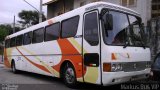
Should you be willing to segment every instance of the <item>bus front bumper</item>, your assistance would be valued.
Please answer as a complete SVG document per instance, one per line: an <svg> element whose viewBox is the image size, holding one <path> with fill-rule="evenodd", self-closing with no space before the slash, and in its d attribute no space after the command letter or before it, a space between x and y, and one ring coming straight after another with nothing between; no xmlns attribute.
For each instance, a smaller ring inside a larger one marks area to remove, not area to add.
<svg viewBox="0 0 160 90"><path fill-rule="evenodd" d="M123 72L103 72L102 79L103 85L106 86L111 85L118 84L130 81L135 81L145 79L149 77L150 72L150 68L140 71L126 72L121 71Z"/></svg>

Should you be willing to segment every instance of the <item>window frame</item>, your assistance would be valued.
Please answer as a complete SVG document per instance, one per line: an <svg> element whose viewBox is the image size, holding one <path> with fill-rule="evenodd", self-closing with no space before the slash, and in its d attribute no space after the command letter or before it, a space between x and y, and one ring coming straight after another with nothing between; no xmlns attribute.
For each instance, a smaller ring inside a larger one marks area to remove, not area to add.
<svg viewBox="0 0 160 90"><path fill-rule="evenodd" d="M44 42L51 41L55 41L53 40L46 40L46 30L47 32L46 28L56 24L59 24L59 39L61 36L61 23L60 22L56 22L56 23L51 24L45 27L44 30ZM55 40L57 40L56 38Z"/></svg>
<svg viewBox="0 0 160 90"><path fill-rule="evenodd" d="M99 10L98 9L94 9L94 10L89 11L85 13L84 12L83 19L83 30L82 31L84 40L86 40L89 45L94 46L98 46L101 41L100 40L101 36L100 38L100 23L99 14ZM97 22L98 26L97 24L98 28L97 27L98 31L98 35L97 33L98 37L98 41L97 45L91 45L85 38L84 32L86 31L84 31L85 27L85 21L86 17L84 17L88 14L93 13L96 12L97 14Z"/></svg>
<svg viewBox="0 0 160 90"><path fill-rule="evenodd" d="M80 15L76 15L76 16L71 17L61 21L60 30L61 28L60 32L60 36L62 39L67 38L75 37L78 31L78 29L80 21ZM75 18L75 17L79 17L78 18L77 30L74 36L64 37L62 37L63 30L62 29L62 23L70 19Z"/></svg>
<svg viewBox="0 0 160 90"><path fill-rule="evenodd" d="M45 28L43 27L36 29L32 31L32 44L36 44L39 43L44 42L44 34ZM34 42L34 37L35 33L33 33L39 30L42 29L43 29L43 33L42 37L43 35L43 40L40 42Z"/></svg>

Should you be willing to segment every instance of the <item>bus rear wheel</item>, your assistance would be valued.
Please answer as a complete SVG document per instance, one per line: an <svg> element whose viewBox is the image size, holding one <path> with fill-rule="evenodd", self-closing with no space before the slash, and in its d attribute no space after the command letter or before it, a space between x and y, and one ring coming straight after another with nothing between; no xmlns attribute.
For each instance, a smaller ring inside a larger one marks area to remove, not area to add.
<svg viewBox="0 0 160 90"><path fill-rule="evenodd" d="M16 74L18 71L16 68L15 62L13 60L11 66L12 72Z"/></svg>
<svg viewBox="0 0 160 90"><path fill-rule="evenodd" d="M73 65L71 63L67 63L64 67L63 72L63 78L64 82L68 87L73 88L75 87L77 83L75 71Z"/></svg>

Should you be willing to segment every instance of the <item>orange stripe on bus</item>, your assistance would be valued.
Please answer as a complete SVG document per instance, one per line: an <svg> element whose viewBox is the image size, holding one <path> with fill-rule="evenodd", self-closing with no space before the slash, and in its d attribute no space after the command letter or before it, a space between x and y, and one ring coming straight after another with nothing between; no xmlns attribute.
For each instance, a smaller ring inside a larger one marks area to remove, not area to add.
<svg viewBox="0 0 160 90"><path fill-rule="evenodd" d="M73 66L75 67L76 73L77 78L79 78L83 76L82 71L82 65L78 65L78 63L82 63L82 56L80 54L76 49L71 43L72 42L68 42L70 41L66 39L61 39L57 40L57 41L60 47L62 54L61 62L57 65L53 66L54 69L58 71L60 71L60 67L62 63L66 60L70 60L68 61L72 62ZM71 55L69 56L64 54L78 54L80 55ZM86 72L85 70L84 73Z"/></svg>
<svg viewBox="0 0 160 90"><path fill-rule="evenodd" d="M53 22L52 20L48 20L48 23L49 25L54 23Z"/></svg>
<svg viewBox="0 0 160 90"><path fill-rule="evenodd" d="M38 68L49 73L51 72L43 66L35 63L33 62L24 55L23 55L21 51L16 47L16 48L18 51L25 59Z"/></svg>
<svg viewBox="0 0 160 90"><path fill-rule="evenodd" d="M5 48L4 50L4 65L9 68L11 68L11 63L10 65L9 61L7 57L7 52Z"/></svg>

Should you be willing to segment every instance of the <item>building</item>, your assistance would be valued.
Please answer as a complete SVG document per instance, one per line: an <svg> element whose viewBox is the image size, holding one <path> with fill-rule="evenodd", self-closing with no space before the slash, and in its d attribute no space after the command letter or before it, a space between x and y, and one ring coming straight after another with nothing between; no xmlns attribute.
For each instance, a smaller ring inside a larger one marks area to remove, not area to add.
<svg viewBox="0 0 160 90"><path fill-rule="evenodd" d="M144 25L147 25L147 21L151 19L151 0L49 0L43 3L45 4L42 5L47 5L47 10L48 10L47 14L47 18L49 19L53 17L69 11L82 6L89 3L93 2L102 1L108 2L120 5L130 8L140 13L142 18L142 23L143 21ZM160 0L156 0L159 1L160 1Z"/></svg>
<svg viewBox="0 0 160 90"><path fill-rule="evenodd" d="M152 0L152 7L151 14L152 18L154 18L160 16L160 0Z"/></svg>

